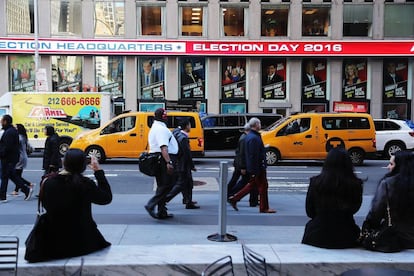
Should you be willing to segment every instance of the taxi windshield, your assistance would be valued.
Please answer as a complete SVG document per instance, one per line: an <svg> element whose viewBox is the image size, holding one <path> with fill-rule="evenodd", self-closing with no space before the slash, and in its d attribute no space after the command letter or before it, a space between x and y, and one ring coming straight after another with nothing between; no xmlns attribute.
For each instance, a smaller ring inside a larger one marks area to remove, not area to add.
<svg viewBox="0 0 414 276"><path fill-rule="evenodd" d="M280 125L284 122L290 119L292 117L288 116L290 117L283 117L278 120L263 130L266 131L270 131L274 129Z"/></svg>

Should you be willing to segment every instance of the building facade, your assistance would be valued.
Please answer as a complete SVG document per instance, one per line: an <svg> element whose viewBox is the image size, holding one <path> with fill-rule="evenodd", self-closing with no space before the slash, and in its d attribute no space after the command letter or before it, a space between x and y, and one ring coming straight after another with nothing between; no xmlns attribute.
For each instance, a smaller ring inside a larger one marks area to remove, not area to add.
<svg viewBox="0 0 414 276"><path fill-rule="evenodd" d="M93 0L5 0L0 3L0 62L2 95L8 91L36 91L36 64L46 72L46 86L48 91L99 91L112 93L116 113L126 110L153 110L161 105L171 109L194 110L211 113L252 112L279 113L285 115L300 111L328 111L360 108L378 118L385 117L404 119L412 119L414 72L414 1L354 0L337 1L325 0L249 0L181 0L115 1ZM38 36L35 40L35 2L38 6Z"/></svg>

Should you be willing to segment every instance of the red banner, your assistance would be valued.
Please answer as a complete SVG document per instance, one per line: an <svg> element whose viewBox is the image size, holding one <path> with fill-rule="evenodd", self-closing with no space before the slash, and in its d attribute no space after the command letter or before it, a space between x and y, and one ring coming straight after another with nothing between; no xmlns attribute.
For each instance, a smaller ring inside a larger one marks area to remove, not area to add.
<svg viewBox="0 0 414 276"><path fill-rule="evenodd" d="M39 38L37 45L32 38L0 38L0 53L34 53L37 47L39 54L50 54L119 55L185 55L218 56L319 56L414 56L414 40L373 41L283 41L206 41L192 40L188 41L166 40L118 40L114 39L108 40L97 39L83 40L75 40L44 38Z"/></svg>

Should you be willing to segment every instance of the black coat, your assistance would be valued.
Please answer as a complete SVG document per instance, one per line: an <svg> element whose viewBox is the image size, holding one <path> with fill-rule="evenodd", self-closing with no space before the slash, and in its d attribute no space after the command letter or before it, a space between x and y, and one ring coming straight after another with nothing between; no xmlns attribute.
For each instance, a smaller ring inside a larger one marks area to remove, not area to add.
<svg viewBox="0 0 414 276"><path fill-rule="evenodd" d="M179 148L179 150L175 166L175 171L178 172L188 172L192 170L190 169L194 169L194 163L193 163L191 151L188 136L183 133L182 133L180 128L176 128L173 132L175 138L176 138Z"/></svg>
<svg viewBox="0 0 414 276"><path fill-rule="evenodd" d="M234 166L236 170L246 169L245 147L245 138L247 135L244 131L240 137L238 141L238 145L235 151Z"/></svg>
<svg viewBox="0 0 414 276"><path fill-rule="evenodd" d="M52 166L56 168L60 168L62 167L62 163L61 158L59 151L59 137L57 134L53 134L46 139L43 157L43 164L42 168L47 172L50 168Z"/></svg>
<svg viewBox="0 0 414 276"><path fill-rule="evenodd" d="M362 203L362 181L354 183L354 187L349 189L351 194L344 196L340 194L323 194L318 190L317 183L318 176L311 178L306 198L306 213L311 219L306 225L302 243L324 248L349 248L358 246L357 242L360 232L360 228L355 222L353 216L359 209Z"/></svg>
<svg viewBox="0 0 414 276"><path fill-rule="evenodd" d="M47 223L48 227L48 240L46 245L48 254L45 259L55 259L73 257L88 254L106 247L110 245L104 238L97 228L97 226L93 219L91 208L92 203L103 205L109 204L112 200L112 192L103 171L101 170L94 172L98 185L91 179L82 176L81 183L76 184L68 181L69 175L60 174L45 181L42 195L44 208L46 209L48 218Z"/></svg>
<svg viewBox="0 0 414 276"><path fill-rule="evenodd" d="M2 163L7 163L16 164L19 160L19 154L20 149L19 142L19 136L17 130L11 125L5 128L0 140L0 156Z"/></svg>

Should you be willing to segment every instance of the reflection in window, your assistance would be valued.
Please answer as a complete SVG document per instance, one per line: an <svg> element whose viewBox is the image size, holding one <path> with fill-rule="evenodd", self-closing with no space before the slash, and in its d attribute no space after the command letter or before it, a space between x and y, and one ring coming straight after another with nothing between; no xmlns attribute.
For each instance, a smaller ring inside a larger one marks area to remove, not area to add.
<svg viewBox="0 0 414 276"><path fill-rule="evenodd" d="M60 34L71 35L81 35L82 31L82 5L81 1L77 0L51 0L51 33L54 35Z"/></svg>
<svg viewBox="0 0 414 276"><path fill-rule="evenodd" d="M150 35L161 36L162 34L162 7L152 6L141 6L143 7L138 7L137 15L138 14L140 14L141 24L141 35Z"/></svg>
<svg viewBox="0 0 414 276"><path fill-rule="evenodd" d="M350 5L344 5L344 12L343 35L345 36L371 36L372 17L373 9L372 5L361 5L354 4Z"/></svg>
<svg viewBox="0 0 414 276"><path fill-rule="evenodd" d="M384 37L414 37L414 16L413 18L414 10L414 5L409 4L405 4L397 5L395 4L389 5L385 4L385 11L384 22L387 22L384 25Z"/></svg>
<svg viewBox="0 0 414 276"><path fill-rule="evenodd" d="M125 13L124 8L124 2L110 1L101 2L96 0L95 7L95 12L94 16L95 22L94 29L95 27L95 36L105 36L124 35L124 17Z"/></svg>
<svg viewBox="0 0 414 276"><path fill-rule="evenodd" d="M99 91L102 92L109 92L115 97L123 97L123 56L95 56L95 69L96 79L95 81Z"/></svg>
<svg viewBox="0 0 414 276"><path fill-rule="evenodd" d="M284 7L282 8L263 8L261 12L261 36L287 36L288 13L289 11L288 7Z"/></svg>
<svg viewBox="0 0 414 276"><path fill-rule="evenodd" d="M82 56L52 56L52 75L53 91L66 92L77 92L82 91Z"/></svg>
<svg viewBox="0 0 414 276"><path fill-rule="evenodd" d="M202 36L203 34L203 7L197 6L199 7L182 7L181 10L182 22L181 31L181 35L186 36Z"/></svg>
<svg viewBox="0 0 414 276"><path fill-rule="evenodd" d="M307 7L303 7L302 12L303 16L302 17L302 36L328 36L328 31L330 27L330 7L321 7L309 6Z"/></svg>
<svg viewBox="0 0 414 276"><path fill-rule="evenodd" d="M236 7L238 8L223 8L222 10L224 26L224 36L243 36L245 35L244 28L245 21L244 17L245 9L241 7Z"/></svg>
<svg viewBox="0 0 414 276"><path fill-rule="evenodd" d="M27 34L34 33L34 0L7 0L6 6L7 12L6 10L7 16L7 33L23 34Z"/></svg>

